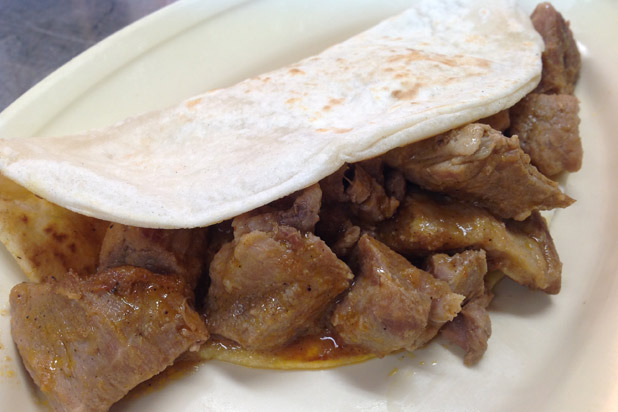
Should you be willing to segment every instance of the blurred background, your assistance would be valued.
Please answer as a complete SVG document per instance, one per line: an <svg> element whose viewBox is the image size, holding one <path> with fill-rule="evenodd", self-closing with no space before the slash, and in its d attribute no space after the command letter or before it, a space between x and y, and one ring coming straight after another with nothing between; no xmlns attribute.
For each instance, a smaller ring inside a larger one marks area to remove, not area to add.
<svg viewBox="0 0 618 412"><path fill-rule="evenodd" d="M56 69L94 44L131 23L175 1L176 0L0 0L0 112L30 88Z"/></svg>

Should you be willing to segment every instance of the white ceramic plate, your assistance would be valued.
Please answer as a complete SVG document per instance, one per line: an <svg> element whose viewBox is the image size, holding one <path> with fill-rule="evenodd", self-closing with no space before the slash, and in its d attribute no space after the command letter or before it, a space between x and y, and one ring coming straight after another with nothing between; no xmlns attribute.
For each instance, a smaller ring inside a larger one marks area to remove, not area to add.
<svg viewBox="0 0 618 412"><path fill-rule="evenodd" d="M618 411L618 256L617 171L611 167L618 152L618 88L617 73L618 4L614 1L565 1L553 2L570 21L583 53L583 70L577 93L581 100L581 129L585 151L584 168L569 178L565 190L579 202L554 216L551 229L564 264L563 290L557 297L531 292L510 282L503 282L490 309L494 329L486 355L476 367L464 367L460 350L435 342L411 355L397 355L351 366L319 371L263 371L216 362L203 363L194 371L170 380L164 387L121 401L113 411L264 411L338 411L359 410L382 411L416 410L429 411ZM177 3L119 32L71 61L24 95L0 115L0 137L62 134L108 124L132 114L165 106L208 89L224 86L317 52L356 33L405 7L411 0L372 1L368 0L316 1L195 1ZM0 249L0 411L34 411L46 409L20 363L9 334L8 292L23 277L4 248ZM529 11L533 9L532 1L522 4Z"/></svg>

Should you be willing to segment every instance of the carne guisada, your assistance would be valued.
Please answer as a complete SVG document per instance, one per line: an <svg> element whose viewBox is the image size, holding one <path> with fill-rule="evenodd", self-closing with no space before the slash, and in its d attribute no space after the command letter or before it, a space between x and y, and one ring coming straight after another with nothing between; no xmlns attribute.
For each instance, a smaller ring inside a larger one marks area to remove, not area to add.
<svg viewBox="0 0 618 412"><path fill-rule="evenodd" d="M568 24L549 4L541 4L533 14L532 21L546 42L540 84L514 106L506 107L414 142L382 151L379 155L344 165L295 192L205 227L168 229L152 228L95 220L93 248L100 251L96 269L91 255L78 273L72 270L41 276L42 282L18 284L11 293L12 334L27 370L57 410L106 410L136 385L163 370L186 350L210 349L219 342L241 354L235 361L249 364L241 355L267 354L284 359L292 352L311 352L313 338L329 337L337 346L328 353L338 365L355 360L357 355L382 356L401 349L414 350L440 333L465 351L464 362L471 366L485 354L491 330L488 307L494 295L486 274L498 271L522 285L552 294L560 291L562 266L541 211L568 206L574 201L551 178L563 171L575 171L580 167L582 154L578 131L578 101L572 94L581 63ZM405 100L412 90L391 93L392 99Z"/></svg>

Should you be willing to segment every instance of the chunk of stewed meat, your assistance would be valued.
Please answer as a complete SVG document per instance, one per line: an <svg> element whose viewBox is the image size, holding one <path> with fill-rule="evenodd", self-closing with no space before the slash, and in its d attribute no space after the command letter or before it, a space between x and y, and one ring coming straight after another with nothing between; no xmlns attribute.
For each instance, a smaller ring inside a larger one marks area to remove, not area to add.
<svg viewBox="0 0 618 412"><path fill-rule="evenodd" d="M255 230L266 231L271 231L276 226L280 225L293 227L303 232L313 232L315 225L318 221L322 198L322 190L317 183L303 190L262 207L236 217L233 221L234 235L237 237Z"/></svg>
<svg viewBox="0 0 618 412"><path fill-rule="evenodd" d="M503 132L509 128L510 124L510 114L508 109L499 112L493 115L479 120L478 123L488 124L492 129Z"/></svg>
<svg viewBox="0 0 618 412"><path fill-rule="evenodd" d="M542 37L545 44L545 49L542 55L543 68L541 82L534 91L538 93L561 94L573 94L575 85L578 78L581 66L581 58L575 41L569 26L560 13L555 10L550 3L540 3L531 15L532 24Z"/></svg>
<svg viewBox="0 0 618 412"><path fill-rule="evenodd" d="M402 171L408 180L429 190L448 194L459 199L481 205L500 217L524 220L533 210L545 210L568 206L574 201L562 192L556 182L549 179L531 165L529 156L522 151L517 137L509 138L483 124L470 124L434 137L393 150L384 155L384 159L387 164Z"/></svg>
<svg viewBox="0 0 618 412"><path fill-rule="evenodd" d="M354 175L350 181L349 186L346 190L350 200L350 207L353 213L362 221L372 223L384 220L392 216L399 205L399 201L396 199L387 195L384 187L380 184L360 166L357 165L353 167Z"/></svg>
<svg viewBox="0 0 618 412"><path fill-rule="evenodd" d="M348 209L350 215L362 222L370 224L391 218L400 203L394 196L390 196L383 185L384 179L383 173L378 175L379 181L360 164L354 164L344 166L338 171L319 182L325 193L324 204L340 203L339 207ZM367 163L375 176L381 169L377 165L381 165L381 161L379 160ZM393 182L391 178L388 182L396 189L397 182Z"/></svg>
<svg viewBox="0 0 618 412"><path fill-rule="evenodd" d="M562 266L545 221L538 212L534 212L529 218L522 222L511 220L500 220L484 209L470 204L423 192L410 191L394 217L378 225L375 232L377 238L399 253L409 256L422 256L432 252L454 251L465 249L482 249L486 250L489 270L500 270L518 283L553 294L560 291Z"/></svg>
<svg viewBox="0 0 618 412"><path fill-rule="evenodd" d="M331 318L331 322L342 341L348 344L360 346L378 355L384 355L396 350L403 349L413 350L433 338L441 326L446 322L453 319L460 310L464 297L452 292L446 283L433 277L428 273L415 267L403 257L371 237L364 235L357 244L356 258L360 269L356 280L348 293L336 307Z"/></svg>
<svg viewBox="0 0 618 412"><path fill-rule="evenodd" d="M466 301L482 296L485 292L484 281L484 277L487 271L486 251L482 250L470 250L455 254L451 256L443 253L434 254L427 258L426 265L426 270L438 279L445 281L449 286L453 292L460 294L466 297Z"/></svg>
<svg viewBox="0 0 618 412"><path fill-rule="evenodd" d="M531 93L523 99L511 109L512 122L510 133L518 136L523 150L530 156L532 164L536 166L540 172L548 176L554 176L564 171L575 172L581 168L583 153L581 140L579 134L579 126L580 120L578 115L579 107L578 99L572 95L560 94L539 94Z"/></svg>
<svg viewBox="0 0 618 412"><path fill-rule="evenodd" d="M189 229L152 229L129 226L116 223L111 223L104 238L99 257L99 271L126 265L144 268L158 274L175 274L184 278L189 288L194 289L202 273L203 265L203 256L206 245L207 228Z"/></svg>
<svg viewBox="0 0 618 412"><path fill-rule="evenodd" d="M353 223L349 212L346 207L335 204L328 204L322 206L320 213L320 221L316 226L316 235L323 239L331 249L338 257L343 258L347 257L351 252L360 238L362 230L359 226Z"/></svg>
<svg viewBox="0 0 618 412"><path fill-rule="evenodd" d="M401 171L394 169L390 169L385 172L385 183L384 185L387 195L395 199L400 202L404 199L407 186L407 182L404 175Z"/></svg>
<svg viewBox="0 0 618 412"><path fill-rule="evenodd" d="M319 182L324 194L324 200L320 214L320 221L316 227L316 234L323 239L339 257L346 258L355 246L364 228L371 227L376 223L392 217L405 193L406 182L401 172L394 170L384 170L382 159L376 158L356 164L343 166L338 171Z"/></svg>
<svg viewBox="0 0 618 412"><path fill-rule="evenodd" d="M215 256L210 267L211 282L206 303L206 320L211 332L237 342L245 348L256 350L267 350L281 347L309 329L316 326L337 296L348 288L353 275L348 266L335 255L322 240L310 233L302 233L292 227L275 225L270 232L254 231L241 235L232 242L225 244Z"/></svg>
<svg viewBox="0 0 618 412"><path fill-rule="evenodd" d="M42 283L22 283L13 288L10 295L11 315L11 332L24 364L34 381L47 397L53 409L60 411L106 411L132 388L163 370L185 351L196 348L209 336L201 317L189 306L184 280L174 275L162 276L141 268L121 267L99 272L94 275L82 278L70 271L60 282L51 277Z"/></svg>
<svg viewBox="0 0 618 412"><path fill-rule="evenodd" d="M445 324L440 333L447 338L450 342L463 348L466 352L464 359L465 365L472 365L480 359L487 349L487 342L491 334L491 322L486 309L493 295L485 289L484 277L487 272L486 252L482 250L470 250L455 254L451 256L447 254L435 254L426 259L427 271L437 278L447 282L452 291L466 297L461 311L454 320Z"/></svg>
<svg viewBox="0 0 618 412"><path fill-rule="evenodd" d="M488 293L472 300L465 304L459 314L453 321L446 324L441 330L442 336L446 337L450 342L459 346L466 352L464 358L464 363L469 366L479 361L487 350L488 342L492 332L490 319L486 308L493 297L492 293Z"/></svg>

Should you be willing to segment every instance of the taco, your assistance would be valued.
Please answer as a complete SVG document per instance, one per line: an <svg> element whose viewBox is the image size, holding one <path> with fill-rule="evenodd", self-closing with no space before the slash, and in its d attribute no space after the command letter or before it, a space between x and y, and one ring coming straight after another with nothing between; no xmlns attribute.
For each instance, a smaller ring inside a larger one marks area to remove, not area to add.
<svg viewBox="0 0 618 412"><path fill-rule="evenodd" d="M491 327L487 310L494 284L504 275L528 287L554 294L560 291L561 263L541 212L573 203L552 178L538 171L548 158L556 172L575 171L581 163L576 99L572 94L580 59L567 23L547 3L538 7L530 20L513 2L420 1L407 11L301 62L183 101L177 106L127 119L110 127L69 136L1 140L0 149L1 184L5 189L2 240L33 281L15 286L10 294L12 335L28 371L56 410L106 410L132 388L160 372L187 351L248 366L286 369L332 367L423 346L440 332L465 350L465 363L477 363L486 349ZM550 129L553 142L568 141L572 150L548 157L540 148ZM30 237L32 221L43 231L41 237Z"/></svg>

